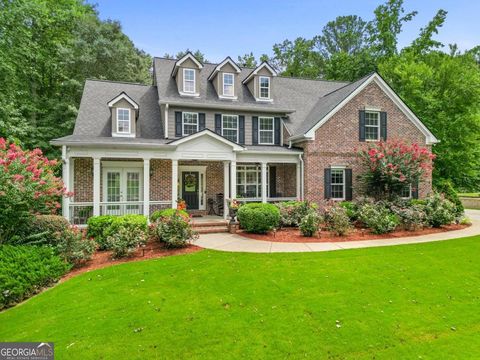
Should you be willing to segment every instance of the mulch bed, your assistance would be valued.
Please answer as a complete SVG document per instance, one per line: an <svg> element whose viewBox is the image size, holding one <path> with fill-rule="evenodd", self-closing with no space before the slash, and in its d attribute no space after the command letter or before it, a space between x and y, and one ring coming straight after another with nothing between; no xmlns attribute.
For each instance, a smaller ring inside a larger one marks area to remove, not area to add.
<svg viewBox="0 0 480 360"><path fill-rule="evenodd" d="M112 259L112 251L98 251L93 255L92 259L81 266L74 268L60 280L64 281L80 274L94 270L104 268L112 265L135 261L138 261L175 255L187 254L203 250L203 248L193 245L188 245L187 247L178 249L167 249L160 243L156 241L150 241L144 249L139 249L132 255L126 258L116 259Z"/></svg>
<svg viewBox="0 0 480 360"><path fill-rule="evenodd" d="M347 235L345 236L337 236L327 231L321 231L320 236L308 237L304 237L297 228L285 228L278 230L275 234L271 232L267 234L255 234L247 233L241 230L238 234L254 240L258 240L276 242L300 242L304 243L313 242L342 242L368 240L376 240L415 236L431 234L463 229L470 225L465 225L451 224L453 225L444 226L440 228L428 228L416 231L411 231L401 230L386 234L376 235L378 234L373 234L367 229L364 230L356 228Z"/></svg>

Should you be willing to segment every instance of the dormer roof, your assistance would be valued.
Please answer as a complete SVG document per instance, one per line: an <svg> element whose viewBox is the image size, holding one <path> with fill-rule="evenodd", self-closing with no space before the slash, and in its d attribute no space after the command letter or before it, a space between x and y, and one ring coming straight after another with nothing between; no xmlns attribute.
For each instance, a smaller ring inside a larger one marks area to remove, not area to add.
<svg viewBox="0 0 480 360"><path fill-rule="evenodd" d="M139 109L139 105L130 97L123 91L121 93L107 103L107 104L109 107L113 107L117 102L123 99L125 100L132 105L134 109L138 110Z"/></svg>
<svg viewBox="0 0 480 360"><path fill-rule="evenodd" d="M271 74L271 76L277 76L277 72L267 63L269 62L263 62L256 68L244 79L242 83L245 84L246 84L250 81L252 77L258 74L258 72L264 68L266 68Z"/></svg>
<svg viewBox="0 0 480 360"><path fill-rule="evenodd" d="M211 81L220 70L228 63L234 68L237 73L241 73L241 70L239 66L228 56L228 57L215 67L214 69L208 78L208 81Z"/></svg>
<svg viewBox="0 0 480 360"><path fill-rule="evenodd" d="M203 68L203 64L198 60L195 57L191 52L187 52L183 57L177 60L175 64L172 72L172 76L175 76L177 73L179 68L185 61L189 59L195 63L199 70Z"/></svg>

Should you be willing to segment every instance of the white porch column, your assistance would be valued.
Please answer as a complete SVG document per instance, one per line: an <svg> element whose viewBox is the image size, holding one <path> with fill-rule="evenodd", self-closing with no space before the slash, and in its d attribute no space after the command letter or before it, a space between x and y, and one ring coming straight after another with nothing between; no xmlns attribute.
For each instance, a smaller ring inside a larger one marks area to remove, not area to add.
<svg viewBox="0 0 480 360"><path fill-rule="evenodd" d="M70 168L70 159L67 153L67 149L65 145L62 148L62 160L63 164L62 169L62 176L65 187L67 191L71 191ZM62 197L62 213L65 218L70 221L70 197Z"/></svg>
<svg viewBox="0 0 480 360"><path fill-rule="evenodd" d="M296 198L299 200L304 200L302 199L301 190L301 164L299 160L296 165Z"/></svg>
<svg viewBox="0 0 480 360"><path fill-rule="evenodd" d="M150 213L150 159L148 158L144 158L144 162L143 187L143 214L148 217L149 217Z"/></svg>
<svg viewBox="0 0 480 360"><path fill-rule="evenodd" d="M172 200L172 208L177 208L178 190L178 160L174 159L173 161L172 159L172 177L171 175L172 181L172 196L171 194Z"/></svg>
<svg viewBox="0 0 480 360"><path fill-rule="evenodd" d="M225 161L224 164L224 213L223 215L224 219L227 219L228 211L228 205L227 198L229 198L229 162Z"/></svg>
<svg viewBox="0 0 480 360"><path fill-rule="evenodd" d="M261 165L261 187L262 203L266 203L267 201L267 164L266 162L262 162Z"/></svg>
<svg viewBox="0 0 480 360"><path fill-rule="evenodd" d="M231 199L235 199L237 195L236 192L236 172L237 174L236 165L236 161L231 161L230 164L230 197Z"/></svg>
<svg viewBox="0 0 480 360"><path fill-rule="evenodd" d="M100 162L100 158L93 158L93 215L96 216L100 215L100 179L101 173Z"/></svg>

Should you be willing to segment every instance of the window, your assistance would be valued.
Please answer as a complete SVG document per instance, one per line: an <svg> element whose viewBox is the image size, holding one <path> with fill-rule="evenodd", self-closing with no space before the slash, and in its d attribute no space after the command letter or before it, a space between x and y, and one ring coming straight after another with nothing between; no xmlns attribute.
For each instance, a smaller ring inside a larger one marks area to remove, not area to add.
<svg viewBox="0 0 480 360"><path fill-rule="evenodd" d="M411 199L412 197L412 188L411 184L407 184L401 189L400 193L400 197L406 199Z"/></svg>
<svg viewBox="0 0 480 360"><path fill-rule="evenodd" d="M262 99L270 99L270 79L269 77L261 76L259 78L259 97Z"/></svg>
<svg viewBox="0 0 480 360"><path fill-rule="evenodd" d="M195 93L195 87L196 89L195 82L195 70L186 68L184 69L183 70L183 91L186 93Z"/></svg>
<svg viewBox="0 0 480 360"><path fill-rule="evenodd" d="M238 142L238 116L236 115L222 115L222 136L233 142Z"/></svg>
<svg viewBox="0 0 480 360"><path fill-rule="evenodd" d="M117 133L129 134L130 132L130 109L121 108L117 108Z"/></svg>
<svg viewBox="0 0 480 360"><path fill-rule="evenodd" d="M375 141L380 139L380 113L378 112L366 111L365 114L365 138L366 140Z"/></svg>
<svg viewBox="0 0 480 360"><path fill-rule="evenodd" d="M237 166L237 196L243 198L259 198L262 196L261 191L261 165L245 165L243 166ZM269 172L267 167L267 192L269 188Z"/></svg>
<svg viewBox="0 0 480 360"><path fill-rule="evenodd" d="M192 134L198 132L198 113L182 112L183 117L183 121L182 125L183 131L183 136Z"/></svg>
<svg viewBox="0 0 480 360"><path fill-rule="evenodd" d="M331 198L335 200L345 200L345 170L343 169L331 169Z"/></svg>
<svg viewBox="0 0 480 360"><path fill-rule="evenodd" d="M223 73L223 95L233 97L234 95L234 75L231 73Z"/></svg>
<svg viewBox="0 0 480 360"><path fill-rule="evenodd" d="M273 144L274 142L274 119L271 117L259 117L259 144Z"/></svg>

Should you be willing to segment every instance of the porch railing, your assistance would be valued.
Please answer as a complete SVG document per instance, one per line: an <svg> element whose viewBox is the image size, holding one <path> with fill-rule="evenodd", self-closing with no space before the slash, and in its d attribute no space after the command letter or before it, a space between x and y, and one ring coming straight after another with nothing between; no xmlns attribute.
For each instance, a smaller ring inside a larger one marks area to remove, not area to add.
<svg viewBox="0 0 480 360"><path fill-rule="evenodd" d="M118 216L130 214L143 215L143 201L131 201L127 202L100 202L100 215L113 215Z"/></svg>
<svg viewBox="0 0 480 360"><path fill-rule="evenodd" d="M87 219L93 216L93 202L79 202L75 203L71 203L69 207L69 220L72 225L83 225L87 224Z"/></svg>

